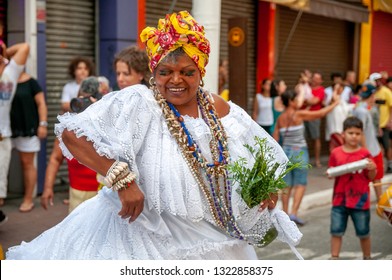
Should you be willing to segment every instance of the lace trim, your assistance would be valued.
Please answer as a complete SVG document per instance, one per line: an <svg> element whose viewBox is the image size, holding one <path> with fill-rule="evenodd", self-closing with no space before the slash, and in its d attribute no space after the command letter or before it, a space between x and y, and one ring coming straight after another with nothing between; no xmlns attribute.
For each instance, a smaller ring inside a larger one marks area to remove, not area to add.
<svg viewBox="0 0 392 280"><path fill-rule="evenodd" d="M295 222L291 221L288 215L280 209L274 208L270 213L272 222L278 231L278 240L288 244L299 260L303 260L303 258L300 254L295 248L300 242L302 238L303 234L299 230Z"/></svg>

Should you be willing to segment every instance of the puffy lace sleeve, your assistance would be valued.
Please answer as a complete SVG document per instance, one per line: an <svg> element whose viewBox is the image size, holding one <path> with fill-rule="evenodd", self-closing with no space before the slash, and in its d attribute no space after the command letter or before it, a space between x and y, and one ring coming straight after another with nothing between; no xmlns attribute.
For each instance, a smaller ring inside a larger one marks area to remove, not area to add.
<svg viewBox="0 0 392 280"><path fill-rule="evenodd" d="M64 155L71 160L73 156L64 144L61 137L64 129L74 132L77 137L87 136L87 140L93 142L94 147L99 155L118 160L126 160L134 172L138 175L137 167L134 163L135 157L142 145L144 137L154 116L152 102L148 102L153 98L152 93L148 88L142 85L136 85L117 92L113 92L106 95L99 101L89 106L86 110L78 114L67 113L57 117L60 123L55 125L55 133L60 141L60 146Z"/></svg>

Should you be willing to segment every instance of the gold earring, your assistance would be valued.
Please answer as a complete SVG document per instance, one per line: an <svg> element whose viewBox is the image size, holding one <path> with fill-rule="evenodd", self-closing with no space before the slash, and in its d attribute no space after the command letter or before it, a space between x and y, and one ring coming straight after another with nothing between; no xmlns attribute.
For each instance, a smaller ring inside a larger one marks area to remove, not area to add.
<svg viewBox="0 0 392 280"><path fill-rule="evenodd" d="M149 83L151 87L155 87L156 85L156 83L154 77L152 77L149 79Z"/></svg>
<svg viewBox="0 0 392 280"><path fill-rule="evenodd" d="M200 85L199 83L200 87L204 87L204 82L202 78L200 81Z"/></svg>

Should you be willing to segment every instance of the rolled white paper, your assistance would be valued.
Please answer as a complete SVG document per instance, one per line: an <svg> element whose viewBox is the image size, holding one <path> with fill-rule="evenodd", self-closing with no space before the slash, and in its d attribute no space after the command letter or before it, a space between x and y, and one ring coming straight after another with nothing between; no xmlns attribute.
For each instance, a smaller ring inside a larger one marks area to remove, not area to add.
<svg viewBox="0 0 392 280"><path fill-rule="evenodd" d="M360 160L352 162L342 165L334 167L328 168L326 172L328 176L333 177L339 176L345 174L351 173L365 168L368 163L368 159L363 159L361 160Z"/></svg>

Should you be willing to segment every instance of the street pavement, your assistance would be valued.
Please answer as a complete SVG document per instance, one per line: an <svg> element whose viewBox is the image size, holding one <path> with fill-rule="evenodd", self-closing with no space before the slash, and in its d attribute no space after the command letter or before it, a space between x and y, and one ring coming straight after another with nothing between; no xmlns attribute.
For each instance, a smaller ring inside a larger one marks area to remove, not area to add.
<svg viewBox="0 0 392 280"><path fill-rule="evenodd" d="M305 260L328 260L330 257L330 236L329 232L330 220L330 205L325 205L314 208L309 211L304 211L302 216L307 222L307 224L299 228L303 236L300 243L296 248L297 250ZM371 232L371 255L373 260L392 260L392 243L391 239L392 233L392 228L387 222L376 215L375 208L375 203L372 203L370 228ZM287 244L275 239L272 243L265 247L255 249L260 260L297 260L296 256ZM347 230L343 238L342 246L340 256L340 260L362 260L362 253L359 240L355 235L354 227L351 220L349 220Z"/></svg>
<svg viewBox="0 0 392 280"><path fill-rule="evenodd" d="M329 220L333 181L328 179L325 175L327 162L327 158L323 157L322 162L324 167L320 168L312 167L309 171L307 191L300 207L299 216L307 221L306 225L300 228L301 231L304 235L298 249L301 255L306 259L329 259ZM68 206L62 203L63 199L68 197L67 189L63 188L62 190L55 193L54 205L48 210L44 210L40 205L40 197L35 198L35 208L30 213L19 213L18 208L22 200L21 197L6 198L5 205L1 208L9 218L8 222L0 226L0 244L2 245L4 252L10 247L18 245L23 241L29 242L41 233L55 225L65 218L68 212ZM371 224L374 258L377 259L392 259L392 242L390 238L392 232L392 228L384 221L375 214L374 192L371 188L372 208L373 206ZM288 245L276 240L265 248L257 249L257 252L260 259L280 260L283 259L297 259L291 251ZM361 257L359 242L352 230L354 230L349 226L347 234L347 238L343 238L342 259L360 259ZM387 175L383 181L392 182L392 175ZM277 207L281 207L279 202Z"/></svg>

